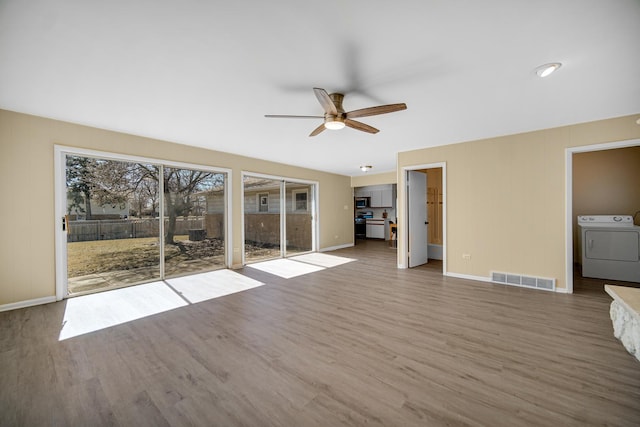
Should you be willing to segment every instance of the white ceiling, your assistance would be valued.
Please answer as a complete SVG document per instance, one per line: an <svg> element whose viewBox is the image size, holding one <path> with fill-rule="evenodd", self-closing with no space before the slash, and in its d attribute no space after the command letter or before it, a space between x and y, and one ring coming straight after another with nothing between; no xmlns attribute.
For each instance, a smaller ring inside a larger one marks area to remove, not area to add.
<svg viewBox="0 0 640 427"><path fill-rule="evenodd" d="M295 0L260 1L146 0L127 1L81 0L0 0L0 108L176 142L348 175L360 175L359 165L372 164L374 173L395 170L396 152L640 113L640 0L556 0L424 1L330 0L310 2ZM346 94L344 105L346 111L381 104L406 102L408 110L360 120L381 130L376 136L354 130L326 131L311 139L307 136L321 121L297 119L266 119L263 114L322 115L322 111L312 91L313 86ZM535 77L534 67L559 60L564 66L546 80Z"/></svg>

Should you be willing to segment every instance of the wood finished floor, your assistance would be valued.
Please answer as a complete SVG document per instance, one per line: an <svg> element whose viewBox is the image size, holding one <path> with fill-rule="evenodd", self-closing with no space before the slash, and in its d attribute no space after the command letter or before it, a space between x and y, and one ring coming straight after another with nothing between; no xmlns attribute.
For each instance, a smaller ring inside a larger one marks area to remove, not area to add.
<svg viewBox="0 0 640 427"><path fill-rule="evenodd" d="M0 426L164 426L327 426L350 425L385 426L579 426L592 425L638 426L640 422L640 365L613 336L609 312L610 297L596 292L568 295L441 277L439 263L408 270L395 269L395 252L382 243L358 241L358 246L331 253L359 260L288 280L248 267L240 272L263 282L265 286L170 311L64 341L58 341L65 302L0 313Z"/></svg>

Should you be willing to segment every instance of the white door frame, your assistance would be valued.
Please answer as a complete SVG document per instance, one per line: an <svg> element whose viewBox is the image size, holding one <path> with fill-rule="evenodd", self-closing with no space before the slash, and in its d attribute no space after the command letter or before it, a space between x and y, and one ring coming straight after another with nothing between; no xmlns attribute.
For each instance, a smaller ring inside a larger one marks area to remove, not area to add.
<svg viewBox="0 0 640 427"><path fill-rule="evenodd" d="M573 154L579 153L608 150L613 149L640 146L640 139L635 139L631 140L625 140L591 145L565 148L565 192L566 196L565 203L565 247L566 251L565 266L565 280L567 293L573 293L573 229Z"/></svg>
<svg viewBox="0 0 640 427"><path fill-rule="evenodd" d="M87 149L58 145L54 145L54 170L55 236L56 294L56 300L60 301L67 296L67 240L66 233L63 229L63 218L66 214L66 158L67 154L99 158L104 159L131 162L148 163L172 167L194 169L226 174L225 187L225 258L226 268L231 267L233 258L232 245L232 222L231 197L232 169L213 166L170 161L162 159L151 158Z"/></svg>
<svg viewBox="0 0 640 427"><path fill-rule="evenodd" d="M400 183L398 192L399 196L398 204L403 207L402 214L399 218L398 231L398 245L397 249L398 253L397 261L399 269L404 269L408 268L408 214L407 179L407 172L412 171L435 168L442 168L443 202L443 275L447 275L447 185L446 162L433 163L407 166L402 167L400 177Z"/></svg>

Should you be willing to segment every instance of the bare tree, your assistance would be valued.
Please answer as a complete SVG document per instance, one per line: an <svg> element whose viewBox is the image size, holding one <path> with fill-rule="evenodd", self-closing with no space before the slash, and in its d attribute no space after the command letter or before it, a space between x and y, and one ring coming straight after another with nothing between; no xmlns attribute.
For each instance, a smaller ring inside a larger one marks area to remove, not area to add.
<svg viewBox="0 0 640 427"><path fill-rule="evenodd" d="M132 203L135 205L138 216L148 215L155 218L157 215L158 202L159 196L158 183L156 180L146 179L141 182L137 191L132 196Z"/></svg>
<svg viewBox="0 0 640 427"><path fill-rule="evenodd" d="M144 180L140 193L141 197L146 199L146 204L150 209L150 214L153 218L157 216L157 212L159 200L159 195L158 182L154 180Z"/></svg>
<svg viewBox="0 0 640 427"><path fill-rule="evenodd" d="M187 216L193 213L195 207L194 198L198 193L209 191L224 185L224 175L215 173L197 170L168 167L163 167L164 173L163 180L165 213L168 218L168 222L165 232L165 242L171 244L178 244L175 240L175 234L177 218L181 216ZM140 179L147 179L158 180L160 172L158 166L152 165L136 164L137 169L137 173Z"/></svg>
<svg viewBox="0 0 640 427"><path fill-rule="evenodd" d="M91 219L92 215L91 208L91 201L93 193L93 180L92 178L96 160L88 157L74 156L68 155L66 158L66 178L68 206L67 211L70 215L73 210L86 214L86 219Z"/></svg>
<svg viewBox="0 0 640 427"><path fill-rule="evenodd" d="M85 199L85 204L88 208L88 217L90 217L90 202L93 198L100 205L122 205L136 199L145 199L150 201L154 210L159 196L160 165L158 165L98 159L74 156L67 156L67 184L72 194L82 194ZM195 201L198 196L209 191L217 190L224 185L224 175L200 170L164 167L163 181L165 212L168 217L168 224L166 228L165 243L178 244L174 241L177 217L191 215L196 207Z"/></svg>
<svg viewBox="0 0 640 427"><path fill-rule="evenodd" d="M174 243L175 228L177 216L187 216L193 213L196 206L194 197L199 193L203 192L210 191L224 184L224 175L210 172L188 169L164 167L164 184L165 206L169 218L166 234L166 243Z"/></svg>
<svg viewBox="0 0 640 427"><path fill-rule="evenodd" d="M93 190L93 198L99 206L111 205L115 208L117 206L124 208L128 202L132 199L143 179L139 175L136 164L118 161L100 159L95 162L91 178Z"/></svg>

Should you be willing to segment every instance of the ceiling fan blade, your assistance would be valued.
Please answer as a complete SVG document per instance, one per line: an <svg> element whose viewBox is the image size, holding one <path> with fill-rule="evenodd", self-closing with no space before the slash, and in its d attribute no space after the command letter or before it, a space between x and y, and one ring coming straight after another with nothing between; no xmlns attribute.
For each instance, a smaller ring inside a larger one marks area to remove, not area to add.
<svg viewBox="0 0 640 427"><path fill-rule="evenodd" d="M379 130L373 127L358 121L347 119L345 119L344 122L346 126L354 129L370 133L375 134L379 132Z"/></svg>
<svg viewBox="0 0 640 427"><path fill-rule="evenodd" d="M310 118L317 119L322 119L325 117L323 116L311 116L293 115L265 115L266 118L295 118L312 119Z"/></svg>
<svg viewBox="0 0 640 427"><path fill-rule="evenodd" d="M322 124L312 131L309 137L312 137L317 135L326 129L323 122Z"/></svg>
<svg viewBox="0 0 640 427"><path fill-rule="evenodd" d="M333 102L328 93L324 89L320 88L313 88L314 92L318 100L326 113L336 116L338 113L336 107Z"/></svg>
<svg viewBox="0 0 640 427"><path fill-rule="evenodd" d="M354 118L370 116L389 113L397 111L405 110L407 107L405 103L399 103L397 104L392 104L372 107L351 111L346 113L346 118Z"/></svg>

